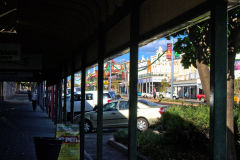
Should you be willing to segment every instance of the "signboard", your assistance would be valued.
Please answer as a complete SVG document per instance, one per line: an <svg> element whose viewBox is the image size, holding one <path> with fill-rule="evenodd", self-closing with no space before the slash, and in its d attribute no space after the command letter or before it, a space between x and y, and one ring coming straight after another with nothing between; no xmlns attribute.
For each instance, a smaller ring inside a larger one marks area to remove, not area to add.
<svg viewBox="0 0 240 160"><path fill-rule="evenodd" d="M0 44L0 62L3 62L16 61L20 60L20 45L18 44L12 44L8 43L10 44L6 43L8 44Z"/></svg>
<svg viewBox="0 0 240 160"><path fill-rule="evenodd" d="M172 43L167 43L167 47L166 56L167 59L171 59L172 53Z"/></svg>
<svg viewBox="0 0 240 160"><path fill-rule="evenodd" d="M109 83L106 79L104 82L104 85L108 85Z"/></svg>
<svg viewBox="0 0 240 160"><path fill-rule="evenodd" d="M77 124L57 124L57 129L56 138L62 139L63 140L63 144L61 145L61 149L58 158L58 160L79 160L80 158L80 144L79 129L79 125Z"/></svg>
<svg viewBox="0 0 240 160"><path fill-rule="evenodd" d="M238 59L236 60L235 61L235 70L240 70L240 60Z"/></svg>

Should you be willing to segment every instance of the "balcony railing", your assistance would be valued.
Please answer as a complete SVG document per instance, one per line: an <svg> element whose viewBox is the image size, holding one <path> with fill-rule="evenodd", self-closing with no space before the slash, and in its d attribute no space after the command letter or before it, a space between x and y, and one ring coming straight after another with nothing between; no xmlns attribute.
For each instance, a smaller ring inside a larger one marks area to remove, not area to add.
<svg viewBox="0 0 240 160"><path fill-rule="evenodd" d="M147 73L148 74L144 74L138 75L138 78L144 78L156 76L160 76L164 77L165 76L166 78L167 74L159 74Z"/></svg>

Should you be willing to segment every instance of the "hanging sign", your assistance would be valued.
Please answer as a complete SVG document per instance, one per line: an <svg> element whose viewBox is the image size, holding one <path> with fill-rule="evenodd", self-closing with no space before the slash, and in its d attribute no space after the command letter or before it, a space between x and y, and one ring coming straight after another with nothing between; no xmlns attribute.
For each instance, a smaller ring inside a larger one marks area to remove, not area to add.
<svg viewBox="0 0 240 160"><path fill-rule="evenodd" d="M20 45L18 44L17 44L4 43L0 44L0 62L3 62L16 61L20 60Z"/></svg>

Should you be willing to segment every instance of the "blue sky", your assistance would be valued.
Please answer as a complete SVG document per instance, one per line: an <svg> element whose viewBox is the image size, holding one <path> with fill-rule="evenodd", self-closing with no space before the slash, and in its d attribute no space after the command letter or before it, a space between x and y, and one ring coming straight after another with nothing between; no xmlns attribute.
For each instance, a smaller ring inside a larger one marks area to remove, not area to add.
<svg viewBox="0 0 240 160"><path fill-rule="evenodd" d="M145 58L145 59L149 58L149 60L151 56L155 55L157 50L158 50L159 46L161 46L163 50L164 51L165 51L167 47L167 43L171 43L173 41L169 40L165 39L167 38L163 38L159 39L139 48L139 54L138 58L141 59L143 55ZM121 56L114 59L114 60L118 62L129 61L129 53L125 54Z"/></svg>
<svg viewBox="0 0 240 160"><path fill-rule="evenodd" d="M172 41L170 40L165 39L167 38L163 38L156 40L146 45L139 48L139 54L138 59L140 60L144 55L145 59L149 58L149 60L151 56L155 55L157 50L158 50L159 46L163 47L162 48L164 52L165 51L167 47L167 43L172 43ZM127 53L114 59L114 61L119 62L129 61L129 53ZM93 68L88 68L90 69L90 73L94 72L93 71ZM175 39L174 41L176 41ZM97 67L96 68L97 70Z"/></svg>

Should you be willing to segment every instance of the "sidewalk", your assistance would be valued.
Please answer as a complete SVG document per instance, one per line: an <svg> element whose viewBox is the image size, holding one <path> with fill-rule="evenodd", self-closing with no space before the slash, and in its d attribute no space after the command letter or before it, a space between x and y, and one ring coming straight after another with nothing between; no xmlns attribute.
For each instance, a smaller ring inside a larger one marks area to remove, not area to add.
<svg viewBox="0 0 240 160"><path fill-rule="evenodd" d="M114 148L108 144L108 141L113 137L112 134L114 133L109 133L105 131L103 133L103 146L102 151L103 149L102 158L104 160L127 160L128 158L126 154L125 154L121 151ZM96 133L89 133L85 135L85 149L91 158L87 160L95 160L98 158L96 157L97 151L96 145L97 141L97 137Z"/></svg>
<svg viewBox="0 0 240 160"><path fill-rule="evenodd" d="M35 150L35 146L33 141L33 137L55 137L56 129L55 125L45 112L44 113L38 105L37 111L33 113L32 104L28 99L28 96L25 94L18 94L14 96L5 100L4 102L0 103L0 160L36 160ZM119 151L111 147L107 142L112 137L112 133L104 133L103 138L103 160L109 160L113 158L113 156L115 160L124 160L128 158L125 155ZM85 160L96 160L96 133L91 134L85 134Z"/></svg>
<svg viewBox="0 0 240 160"><path fill-rule="evenodd" d="M28 100L27 95L23 94L18 94L6 100L2 103L0 103L0 139L1 143L0 148L0 154L1 160L34 160L36 159L34 146L33 137L37 136L44 137L55 137L55 126L52 121L48 118L47 114L42 112L39 106L36 112L32 112L32 104Z"/></svg>

